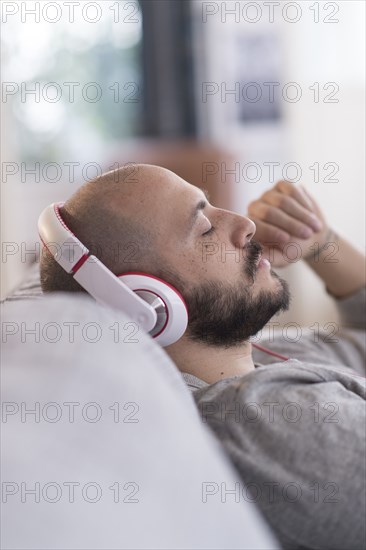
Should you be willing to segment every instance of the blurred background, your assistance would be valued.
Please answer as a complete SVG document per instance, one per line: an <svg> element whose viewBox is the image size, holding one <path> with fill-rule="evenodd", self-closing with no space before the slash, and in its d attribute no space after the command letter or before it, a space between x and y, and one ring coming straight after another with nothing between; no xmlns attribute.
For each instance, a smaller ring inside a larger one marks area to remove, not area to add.
<svg viewBox="0 0 366 550"><path fill-rule="evenodd" d="M2 274L2 299L20 283L39 250L37 216L49 202L66 200L79 186L103 172L127 163L146 162L168 167L188 181L209 190L212 204L245 214L248 203L283 178L305 186L320 204L333 228L363 250L365 246L365 2L351 0L334 2L207 2L199 0L84 1L74 2L2 2L1 194ZM311 270L300 261L278 272L290 282L293 293L292 309L277 319L281 324L296 321L302 324L323 323L337 319L334 305Z"/></svg>

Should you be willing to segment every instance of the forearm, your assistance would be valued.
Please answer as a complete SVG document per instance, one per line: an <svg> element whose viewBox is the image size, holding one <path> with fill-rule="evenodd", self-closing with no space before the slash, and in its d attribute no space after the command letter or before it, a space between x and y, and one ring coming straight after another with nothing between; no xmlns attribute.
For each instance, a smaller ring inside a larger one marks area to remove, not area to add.
<svg viewBox="0 0 366 550"><path fill-rule="evenodd" d="M327 238L325 246L318 250L314 246L314 254L304 260L317 274L324 282L328 291L336 297L342 298L352 294L366 285L366 259L364 254L357 249L343 237L332 231Z"/></svg>

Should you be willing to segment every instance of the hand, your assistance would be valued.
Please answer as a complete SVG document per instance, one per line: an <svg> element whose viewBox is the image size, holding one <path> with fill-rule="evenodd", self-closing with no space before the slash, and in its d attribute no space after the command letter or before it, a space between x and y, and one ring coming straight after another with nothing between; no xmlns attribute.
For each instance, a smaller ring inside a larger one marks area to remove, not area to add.
<svg viewBox="0 0 366 550"><path fill-rule="evenodd" d="M274 267L283 267L301 258L305 259L313 256L315 249L314 244L320 248L325 244L329 228L324 216L316 202L302 186L296 186L292 183L287 181L279 181L274 187L262 194L260 198L250 203L248 207L248 217L255 222L257 229L253 239L263 245L263 255L271 262Z"/></svg>

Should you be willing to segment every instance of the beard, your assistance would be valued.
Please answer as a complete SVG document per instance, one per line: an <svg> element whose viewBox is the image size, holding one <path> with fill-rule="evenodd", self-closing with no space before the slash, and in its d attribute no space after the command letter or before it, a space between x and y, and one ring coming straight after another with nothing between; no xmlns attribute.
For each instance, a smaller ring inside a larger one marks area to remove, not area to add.
<svg viewBox="0 0 366 550"><path fill-rule="evenodd" d="M240 281L235 284L230 284L220 281L210 281L197 285L182 293L187 304L189 319L186 336L190 341L196 341L220 348L230 348L241 345L251 337L258 333L277 312L289 310L290 294L287 282L278 276L274 271L270 270L271 277L277 279L278 284L270 289L263 289L254 296L252 290L258 268L256 264L262 252L262 245L252 240L246 247L246 259L243 265L243 272L252 282Z"/></svg>

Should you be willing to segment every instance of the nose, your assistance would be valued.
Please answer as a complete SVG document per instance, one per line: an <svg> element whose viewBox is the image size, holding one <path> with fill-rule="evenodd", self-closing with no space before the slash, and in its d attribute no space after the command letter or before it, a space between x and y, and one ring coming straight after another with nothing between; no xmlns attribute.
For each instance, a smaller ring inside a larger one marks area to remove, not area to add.
<svg viewBox="0 0 366 550"><path fill-rule="evenodd" d="M254 222L250 219L244 216L237 215L234 221L234 231L233 238L235 246L240 247L238 248L243 248L250 242L254 235L256 231L256 226Z"/></svg>

